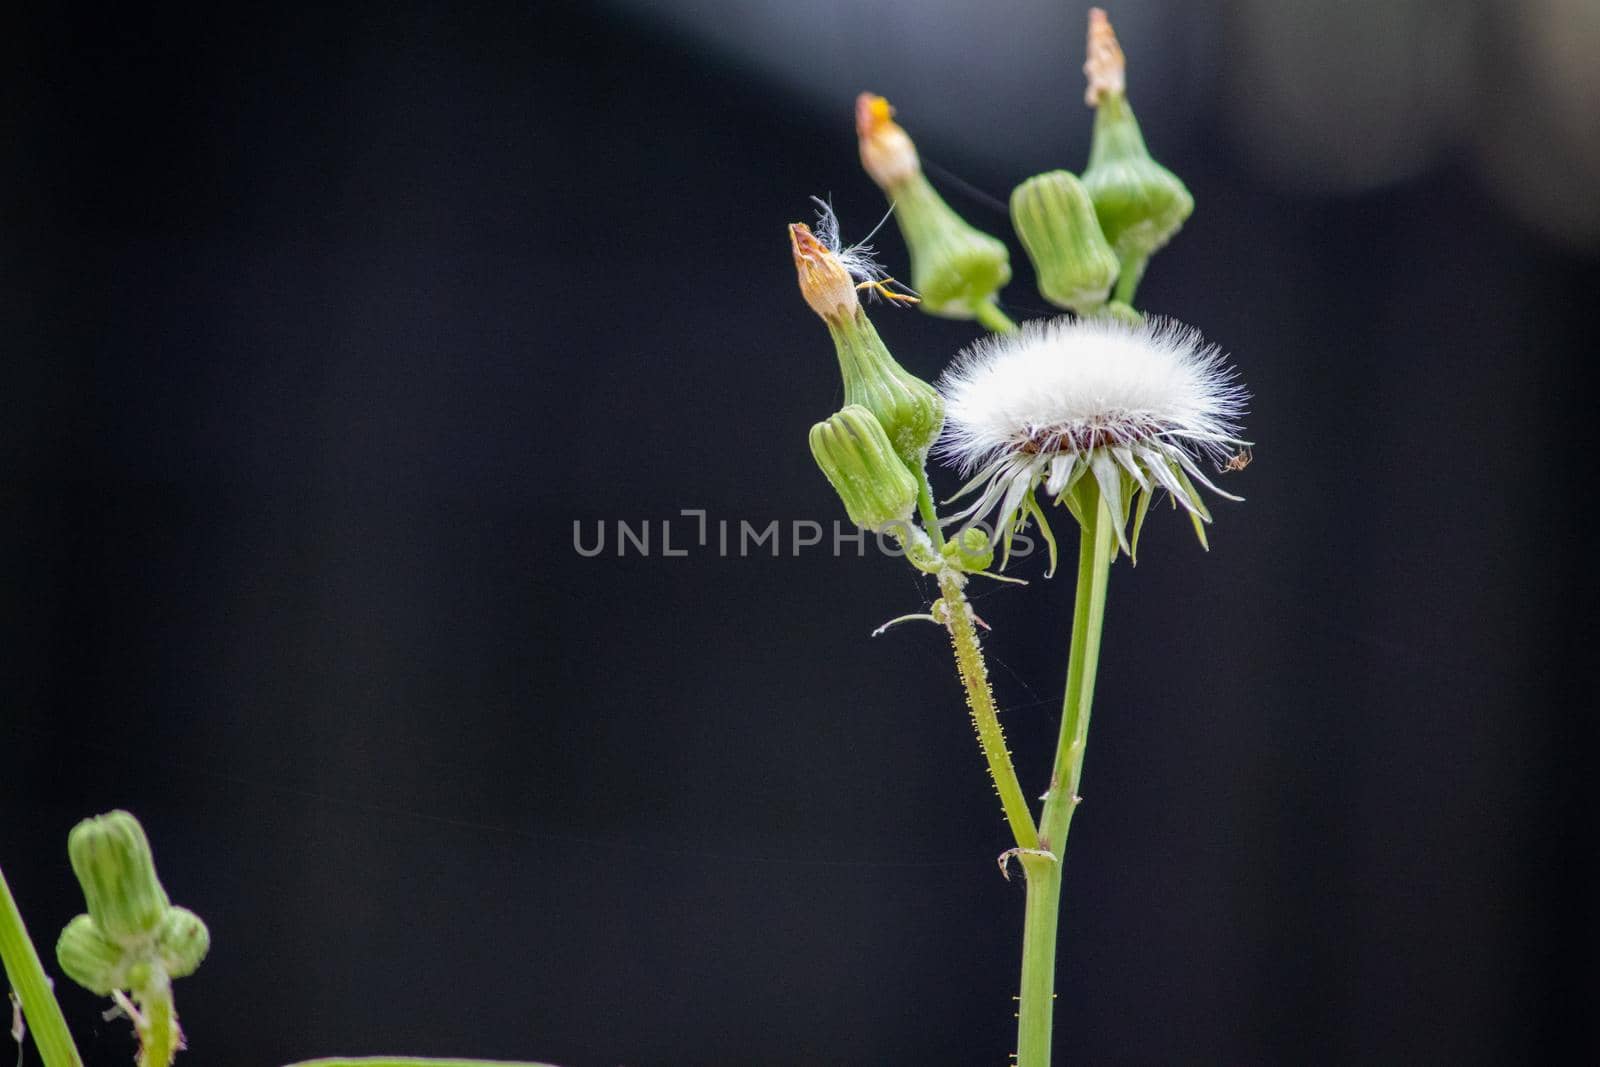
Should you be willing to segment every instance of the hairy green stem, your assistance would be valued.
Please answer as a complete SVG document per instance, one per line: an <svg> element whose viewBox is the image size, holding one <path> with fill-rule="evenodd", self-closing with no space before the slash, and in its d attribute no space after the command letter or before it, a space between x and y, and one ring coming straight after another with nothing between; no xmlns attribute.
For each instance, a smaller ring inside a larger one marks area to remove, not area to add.
<svg viewBox="0 0 1600 1067"><path fill-rule="evenodd" d="M1039 826L1041 848L1053 854L1053 859L1022 857L1028 878L1023 941L1022 984L1020 993L1017 1067L1048 1067L1050 1061L1057 934L1061 884L1060 862L1076 806L1097 670L1110 564L1117 546L1111 511L1097 489L1083 511L1094 516L1090 526L1081 532L1076 595L1063 714L1051 781Z"/></svg>
<svg viewBox="0 0 1600 1067"><path fill-rule="evenodd" d="M1039 836L1011 760L992 695L971 609L963 590L964 576L947 567L939 573L939 583L944 605L943 619L950 634L959 676L964 687L977 736L1017 847L1023 849L1039 849Z"/></svg>
<svg viewBox="0 0 1600 1067"><path fill-rule="evenodd" d="M973 310L975 317L979 323L992 332L999 333L1008 333L1015 332L1018 328L1015 322L1008 316L991 300L984 300L974 305Z"/></svg>
<svg viewBox="0 0 1600 1067"><path fill-rule="evenodd" d="M68 1030L48 977L26 929L4 875L0 871L0 954L7 980L21 1003L25 1019L45 1067L82 1067L83 1062Z"/></svg>
<svg viewBox="0 0 1600 1067"><path fill-rule="evenodd" d="M152 965L150 977L144 985L134 991L139 1009L136 1025L141 1044L137 1067L170 1067L182 1045L181 1031L178 1026L170 979L161 967Z"/></svg>

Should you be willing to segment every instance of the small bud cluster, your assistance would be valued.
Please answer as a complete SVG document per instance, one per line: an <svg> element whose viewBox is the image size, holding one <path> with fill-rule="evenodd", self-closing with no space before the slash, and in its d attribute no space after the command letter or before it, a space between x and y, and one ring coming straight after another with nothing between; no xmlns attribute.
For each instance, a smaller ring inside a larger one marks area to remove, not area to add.
<svg viewBox="0 0 1600 1067"><path fill-rule="evenodd" d="M97 995L116 996L127 990L142 1002L154 996L169 1004L169 980L190 975L198 968L209 948L209 933L203 921L190 910L172 905L156 873L148 840L136 817L119 810L80 822L69 834L68 855L85 897L87 913L76 916L66 927L57 942L57 960L66 976ZM147 1053L157 1045L146 1032L149 1024L139 1021ZM159 1047L171 1047L164 1034Z"/></svg>
<svg viewBox="0 0 1600 1067"><path fill-rule="evenodd" d="M1140 317L1128 304L1150 256L1167 243L1193 211L1194 201L1181 181L1151 157L1127 99L1124 55L1104 11L1090 9L1086 63L1086 104L1097 109L1088 164L1079 179L1062 169L1028 179L1014 191L1011 202L1013 222L1037 272L1041 294L1055 305L1085 316L1099 312L1133 323ZM1110 300L1115 283L1117 300Z"/></svg>

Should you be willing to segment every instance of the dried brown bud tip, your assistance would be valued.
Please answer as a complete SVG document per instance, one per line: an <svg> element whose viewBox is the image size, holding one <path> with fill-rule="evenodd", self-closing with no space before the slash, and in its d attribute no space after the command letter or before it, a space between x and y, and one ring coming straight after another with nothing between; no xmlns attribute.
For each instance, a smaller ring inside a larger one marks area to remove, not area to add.
<svg viewBox="0 0 1600 1067"><path fill-rule="evenodd" d="M801 292L811 309L826 321L834 321L851 316L859 305L856 287L849 273L837 255L815 236L805 223L792 223L789 227L791 246Z"/></svg>
<svg viewBox="0 0 1600 1067"><path fill-rule="evenodd" d="M1086 57L1084 72L1088 79L1085 97L1086 105L1097 108L1105 95L1120 95L1125 93L1125 58L1104 10L1100 8L1091 8L1088 14L1088 27Z"/></svg>

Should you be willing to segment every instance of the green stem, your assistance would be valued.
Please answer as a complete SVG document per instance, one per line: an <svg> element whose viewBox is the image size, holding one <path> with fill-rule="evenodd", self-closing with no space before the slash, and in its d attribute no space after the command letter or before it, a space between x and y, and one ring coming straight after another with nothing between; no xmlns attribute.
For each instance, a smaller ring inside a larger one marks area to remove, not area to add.
<svg viewBox="0 0 1600 1067"><path fill-rule="evenodd" d="M1132 307L1135 292L1147 265L1149 255L1128 258L1125 262L1117 280L1113 298Z"/></svg>
<svg viewBox="0 0 1600 1067"><path fill-rule="evenodd" d="M159 966L152 965L150 977L145 985L134 991L140 1012L136 1029L142 1043L137 1063L139 1067L170 1067L182 1045L172 994L170 978Z"/></svg>
<svg viewBox="0 0 1600 1067"><path fill-rule="evenodd" d="M936 552L943 549L945 542L933 499L930 482L927 476L925 466L919 465L916 469L918 489L917 505L926 531Z"/></svg>
<svg viewBox="0 0 1600 1067"><path fill-rule="evenodd" d="M1015 322L1006 315L993 301L985 300L974 305L973 310L975 317L979 323L992 332L999 333L1008 333L1015 332L1018 328Z"/></svg>
<svg viewBox="0 0 1600 1067"><path fill-rule="evenodd" d="M1039 849L1039 836L1009 754L992 695L971 609L963 590L964 576L947 567L939 572L939 583L944 605L944 620L950 633L959 676L964 687L977 736L1017 847L1021 849Z"/></svg>
<svg viewBox="0 0 1600 1067"><path fill-rule="evenodd" d="M6 977L21 1003L25 1018L45 1067L83 1067L83 1062L68 1030L60 1008L53 994L51 982L29 937L17 906L2 872L0 872L0 953Z"/></svg>
<svg viewBox="0 0 1600 1067"><path fill-rule="evenodd" d="M1099 655L1110 564L1117 546L1111 511L1098 490L1090 487L1083 512L1094 516L1092 524L1081 533L1076 595L1063 714L1051 782L1039 825L1041 847L1061 859L1077 802ZM1023 856L1029 881L1025 912L1023 978L1019 1004L1018 1067L1048 1067L1050 1060L1056 949L1061 880L1059 861L1043 866Z"/></svg>
<svg viewBox="0 0 1600 1067"><path fill-rule="evenodd" d="M371 1057L333 1057L300 1062L287 1067L552 1067L548 1064L518 1061L448 1059L375 1056Z"/></svg>
<svg viewBox="0 0 1600 1067"><path fill-rule="evenodd" d="M1055 953L1062 869L1058 858L1048 854L1024 854L1019 857L1026 875L1026 897L1021 978L1018 1011L1018 1065L1043 1066L1050 1063L1054 999Z"/></svg>

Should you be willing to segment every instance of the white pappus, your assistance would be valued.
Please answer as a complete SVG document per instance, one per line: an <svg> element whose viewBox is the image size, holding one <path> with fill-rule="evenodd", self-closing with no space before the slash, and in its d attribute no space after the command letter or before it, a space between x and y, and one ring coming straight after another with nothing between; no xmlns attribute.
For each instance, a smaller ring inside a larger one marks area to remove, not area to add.
<svg viewBox="0 0 1600 1067"><path fill-rule="evenodd" d="M1197 459L1208 458L1221 466L1243 442L1239 423L1248 395L1219 351L1190 326L1156 317L1134 325L1108 316L1025 322L1017 333L987 336L965 349L938 383L946 405L945 428L934 454L972 478L956 497L975 492L977 498L950 521L972 523L993 515L996 537L1021 527L1031 515L1051 537L1033 491L1042 484L1049 499L1066 504L1082 522L1072 490L1084 476L1091 474L1110 510L1122 550L1134 552L1123 529L1136 497L1139 508L1134 527L1134 544L1152 493L1163 488L1192 515L1202 543L1210 514L1190 478L1230 499L1201 472Z"/></svg>
<svg viewBox="0 0 1600 1067"><path fill-rule="evenodd" d="M813 232L818 240L837 257L843 267L858 284L857 289L865 289L874 297L881 295L892 302L915 303L919 300L914 291L890 276L887 270L877 261L875 248L869 243L893 214L894 207L892 203L882 218L862 240L849 246L843 245L840 221L830 201L812 195L811 200L817 205L816 222ZM905 292L896 292L888 287L894 285Z"/></svg>

